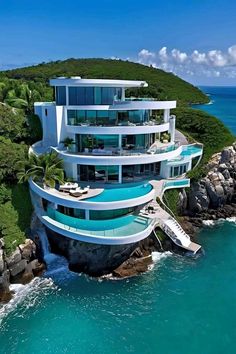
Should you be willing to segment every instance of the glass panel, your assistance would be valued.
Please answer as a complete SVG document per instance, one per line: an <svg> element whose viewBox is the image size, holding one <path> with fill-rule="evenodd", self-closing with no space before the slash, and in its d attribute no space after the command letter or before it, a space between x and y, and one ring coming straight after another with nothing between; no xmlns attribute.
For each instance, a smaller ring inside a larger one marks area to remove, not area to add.
<svg viewBox="0 0 236 354"><path fill-rule="evenodd" d="M107 148L111 147L116 148L118 147L119 140L118 135L94 135L94 139L96 140L98 148Z"/></svg>
<svg viewBox="0 0 236 354"><path fill-rule="evenodd" d="M108 112L109 116L109 125L117 125L117 112L115 111L110 111Z"/></svg>
<svg viewBox="0 0 236 354"><path fill-rule="evenodd" d="M100 211L92 210L90 212L90 219L93 220L102 220L111 219L125 215L135 210L135 208L122 208L124 209L106 210L98 210Z"/></svg>
<svg viewBox="0 0 236 354"><path fill-rule="evenodd" d="M94 104L96 105L100 105L102 102L102 96L101 87L95 87L94 90Z"/></svg>
<svg viewBox="0 0 236 354"><path fill-rule="evenodd" d="M179 172L179 166L175 167L174 168L174 176L178 176Z"/></svg>
<svg viewBox="0 0 236 354"><path fill-rule="evenodd" d="M76 121L77 111L75 110L67 110L67 124L70 125L76 125Z"/></svg>
<svg viewBox="0 0 236 354"><path fill-rule="evenodd" d="M57 86L56 89L56 105L66 105L66 87L62 86Z"/></svg>
<svg viewBox="0 0 236 354"><path fill-rule="evenodd" d="M94 88L92 87L86 87L85 90L85 104L88 105L93 105L94 103Z"/></svg>
<svg viewBox="0 0 236 354"><path fill-rule="evenodd" d="M91 110L87 110L89 111L86 111L87 122L92 125L96 125L96 111Z"/></svg>
<svg viewBox="0 0 236 354"><path fill-rule="evenodd" d="M115 88L111 88L103 87L102 90L102 104L105 105L113 104L115 93Z"/></svg>
<svg viewBox="0 0 236 354"><path fill-rule="evenodd" d="M107 125L108 121L108 111L97 111L97 125Z"/></svg>

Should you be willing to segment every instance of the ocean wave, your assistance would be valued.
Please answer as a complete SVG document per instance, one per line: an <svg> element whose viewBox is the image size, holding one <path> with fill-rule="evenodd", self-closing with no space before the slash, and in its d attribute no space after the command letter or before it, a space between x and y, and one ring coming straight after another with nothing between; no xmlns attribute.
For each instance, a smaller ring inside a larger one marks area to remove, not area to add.
<svg viewBox="0 0 236 354"><path fill-rule="evenodd" d="M233 223L235 223L236 225L236 217L229 217L225 219L227 220L226 221Z"/></svg>
<svg viewBox="0 0 236 354"><path fill-rule="evenodd" d="M230 222L236 224L236 217L229 217L227 218L220 218L216 220L204 220L202 221L203 225L209 227L213 227L217 225L221 224L227 221L228 222Z"/></svg>
<svg viewBox="0 0 236 354"><path fill-rule="evenodd" d="M169 251L164 252L160 252L154 251L154 253L153 251L151 255L152 259L152 263L153 262L148 268L150 270L152 270L156 264L157 264L162 260L166 258L171 255L173 254Z"/></svg>
<svg viewBox="0 0 236 354"><path fill-rule="evenodd" d="M42 295L47 293L47 292L58 288L53 282L52 278L41 278L35 277L30 283L25 285L19 284L11 284L10 289L13 293L12 299L7 303L0 306L0 329L3 319L17 308L19 304L24 304L24 309L26 310L38 303L42 297Z"/></svg>
<svg viewBox="0 0 236 354"><path fill-rule="evenodd" d="M203 220L202 222L204 226L210 226L208 227L213 226L218 222L214 220Z"/></svg>
<svg viewBox="0 0 236 354"><path fill-rule="evenodd" d="M152 261L155 263L159 262L160 260L169 256L173 254L169 251L164 252L160 252L154 251L156 252L152 252Z"/></svg>

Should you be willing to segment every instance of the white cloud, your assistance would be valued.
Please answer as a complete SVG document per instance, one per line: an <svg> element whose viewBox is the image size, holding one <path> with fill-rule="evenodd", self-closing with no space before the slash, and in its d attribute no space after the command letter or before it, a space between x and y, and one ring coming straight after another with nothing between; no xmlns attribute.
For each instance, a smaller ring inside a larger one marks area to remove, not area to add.
<svg viewBox="0 0 236 354"><path fill-rule="evenodd" d="M236 78L236 72L235 68L236 64L236 45L233 45L225 51L217 49L213 49L205 52L201 52L196 49L189 53L184 52L176 48L170 50L165 46L155 52L147 49L142 49L138 54L137 62L147 65L151 65L163 69L163 70L172 72L183 77L186 76L202 76L220 78L218 77Z"/></svg>

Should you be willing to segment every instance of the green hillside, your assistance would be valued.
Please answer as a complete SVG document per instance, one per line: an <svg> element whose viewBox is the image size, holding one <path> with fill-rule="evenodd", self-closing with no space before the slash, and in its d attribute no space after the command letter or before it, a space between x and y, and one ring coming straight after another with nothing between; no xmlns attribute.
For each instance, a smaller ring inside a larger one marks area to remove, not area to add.
<svg viewBox="0 0 236 354"><path fill-rule="evenodd" d="M0 79L6 78L30 81L32 86L35 81L43 83L47 83L50 78L58 76L80 76L84 78L99 78L116 79L139 80L144 80L148 82L149 87L138 90L138 94L143 96L156 98L160 100L177 100L179 105L184 105L194 103L205 103L209 101L208 97L197 88L171 73L167 73L162 70L127 61L104 59L68 59L68 60L45 63L33 66L6 71L0 73ZM128 95L136 94L137 91L128 91Z"/></svg>

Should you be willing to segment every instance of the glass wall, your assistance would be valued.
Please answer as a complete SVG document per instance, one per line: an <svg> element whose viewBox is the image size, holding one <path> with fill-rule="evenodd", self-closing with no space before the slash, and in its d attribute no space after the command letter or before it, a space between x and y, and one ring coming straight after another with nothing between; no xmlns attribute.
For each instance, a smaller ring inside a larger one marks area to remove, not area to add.
<svg viewBox="0 0 236 354"><path fill-rule="evenodd" d="M55 88L55 95L56 105L66 105L66 87L62 86L58 86L56 87Z"/></svg>
<svg viewBox="0 0 236 354"><path fill-rule="evenodd" d="M96 110L72 110L68 109L67 112L67 119L68 125L78 125L85 124L90 125L101 126L128 125L130 124L141 125L149 120L149 111L145 110L124 111L100 110L94 111Z"/></svg>
<svg viewBox="0 0 236 354"><path fill-rule="evenodd" d="M122 182L130 182L144 179L146 177L155 175L156 176L160 175L160 172L161 162L157 162L157 163L146 164L136 165L126 165L122 166Z"/></svg>
<svg viewBox="0 0 236 354"><path fill-rule="evenodd" d="M142 149L147 149L154 143L155 139L155 134L140 134L136 135L122 135L122 148L125 150L130 150L134 149L139 150L139 149L144 150Z"/></svg>
<svg viewBox="0 0 236 354"><path fill-rule="evenodd" d="M77 134L76 136L76 140L78 148L78 152L84 152L86 148L90 150L89 151L96 149L103 150L101 149L115 148L113 149L118 148L119 140L119 139L118 135L81 135Z"/></svg>
<svg viewBox="0 0 236 354"><path fill-rule="evenodd" d="M98 220L113 219L117 217L120 217L129 213L133 212L135 209L135 207L129 207L131 208L126 208L111 210L97 210L99 211L94 210L90 210L90 219L93 220Z"/></svg>
<svg viewBox="0 0 236 354"><path fill-rule="evenodd" d="M77 148L77 152L85 152L88 148L87 152L93 152L94 149L98 149L100 153L104 148L104 152L108 153L108 149L112 155L112 153L117 153L119 148L119 135L107 135L85 134L76 134L76 139L75 137ZM145 152L153 143L155 138L155 134L140 134L136 135L122 135L122 149L121 149L124 154L128 151L128 153L137 152Z"/></svg>
<svg viewBox="0 0 236 354"><path fill-rule="evenodd" d="M187 172L187 164L181 164L183 165L173 166L171 167L170 172L170 177L176 177L181 175Z"/></svg>
<svg viewBox="0 0 236 354"><path fill-rule="evenodd" d="M60 205L58 205L57 210L62 213L66 215L67 215L75 217L82 219L85 219L85 210L83 209L76 209L67 207Z"/></svg>
<svg viewBox="0 0 236 354"><path fill-rule="evenodd" d="M109 105L113 104L114 100L121 100L122 93L122 89L120 88L98 87L69 87L69 105Z"/></svg>
<svg viewBox="0 0 236 354"><path fill-rule="evenodd" d="M119 173L119 166L103 166L83 165L79 165L78 168L81 182L82 181L93 181L93 182L97 181L104 182L108 182L112 183L115 182L117 183L119 179L118 177Z"/></svg>

